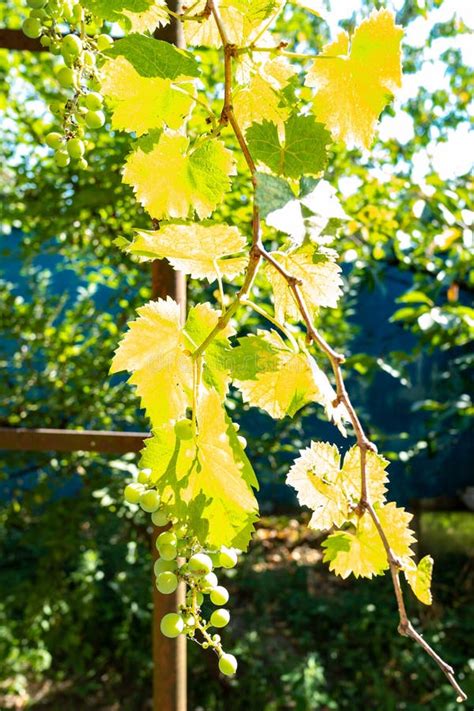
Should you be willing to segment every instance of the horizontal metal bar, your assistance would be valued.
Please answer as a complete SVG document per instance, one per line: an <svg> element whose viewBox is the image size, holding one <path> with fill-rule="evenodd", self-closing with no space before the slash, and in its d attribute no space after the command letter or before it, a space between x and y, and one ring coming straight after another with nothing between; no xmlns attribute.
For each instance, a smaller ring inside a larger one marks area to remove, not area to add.
<svg viewBox="0 0 474 711"><path fill-rule="evenodd" d="M137 452L142 449L144 442L150 435L142 432L119 432L83 430L10 428L0 428L0 449L7 450L72 452L83 451L120 454L131 452Z"/></svg>

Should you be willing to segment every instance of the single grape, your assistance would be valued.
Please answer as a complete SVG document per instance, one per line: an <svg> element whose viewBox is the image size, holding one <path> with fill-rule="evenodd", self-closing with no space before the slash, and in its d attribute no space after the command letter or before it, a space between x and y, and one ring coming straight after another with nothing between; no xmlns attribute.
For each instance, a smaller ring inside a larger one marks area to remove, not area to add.
<svg viewBox="0 0 474 711"><path fill-rule="evenodd" d="M169 638L174 638L179 636L183 632L184 628L184 622L181 616L177 613L167 613L162 619L160 624L160 628L163 635Z"/></svg>
<svg viewBox="0 0 474 711"><path fill-rule="evenodd" d="M210 557L203 553L197 553L190 558L188 562L188 567L190 572L197 575L205 575L211 572L213 567L212 561Z"/></svg>
<svg viewBox="0 0 474 711"><path fill-rule="evenodd" d="M85 147L83 141L78 138L72 138L67 142L66 147L68 153L71 158L76 159L81 159L85 151Z"/></svg>
<svg viewBox="0 0 474 711"><path fill-rule="evenodd" d="M226 547L222 547L219 556L219 561L221 566L225 568L233 568L237 563L238 559L235 550Z"/></svg>
<svg viewBox="0 0 474 711"><path fill-rule="evenodd" d="M178 585L178 579L174 572L169 571L165 571L160 573L157 577L156 582L157 587L160 593L165 594L171 594L177 589Z"/></svg>
<svg viewBox="0 0 474 711"><path fill-rule="evenodd" d="M158 493L155 489L151 489L141 494L139 502L140 505L143 510L148 513L152 513L158 509L160 505L161 501L160 495Z"/></svg>
<svg viewBox="0 0 474 711"><path fill-rule="evenodd" d="M43 8L47 1L48 0L27 0L27 4L30 8L34 9L38 9Z"/></svg>
<svg viewBox="0 0 474 711"><path fill-rule="evenodd" d="M72 19L76 21L78 23L84 20L84 10L81 5L78 3L73 6L72 11Z"/></svg>
<svg viewBox="0 0 474 711"><path fill-rule="evenodd" d="M184 620L186 627L194 628L196 624L196 621L194 615L190 614L184 618Z"/></svg>
<svg viewBox="0 0 474 711"><path fill-rule="evenodd" d="M60 150L58 150L55 154L54 158L57 165L62 168L68 166L70 162L70 158L66 151Z"/></svg>
<svg viewBox="0 0 474 711"><path fill-rule="evenodd" d="M156 577L163 572L174 572L177 568L177 564L176 560L172 560L168 561L160 558L154 562L154 572Z"/></svg>
<svg viewBox="0 0 474 711"><path fill-rule="evenodd" d="M31 18L35 18L42 22L47 16L44 10L40 9L36 10L32 10L29 15Z"/></svg>
<svg viewBox="0 0 474 711"><path fill-rule="evenodd" d="M90 67L94 67L96 63L96 57L94 53L89 50L83 51L82 58L85 66Z"/></svg>
<svg viewBox="0 0 474 711"><path fill-rule="evenodd" d="M67 88L75 86L76 82L76 77L74 71L69 67L62 67L57 74L57 78L58 82L63 88Z"/></svg>
<svg viewBox="0 0 474 711"><path fill-rule="evenodd" d="M160 556L165 560L169 561L174 560L177 556L177 549L176 545L166 544L162 544L157 547Z"/></svg>
<svg viewBox="0 0 474 711"><path fill-rule="evenodd" d="M225 627L230 621L230 612L226 609L221 608L221 609L216 610L211 614L210 623L213 626L219 628Z"/></svg>
<svg viewBox="0 0 474 711"><path fill-rule="evenodd" d="M46 47L44 48L50 47L51 43L51 38L45 35L40 38L40 42L41 46Z"/></svg>
<svg viewBox="0 0 474 711"><path fill-rule="evenodd" d="M59 149L63 143L63 137L61 133L55 132L51 132L46 135L45 140L46 144L51 148L55 150Z"/></svg>
<svg viewBox="0 0 474 711"><path fill-rule="evenodd" d="M202 592L198 591L196 593L196 603L199 607L203 604L204 598L204 596Z"/></svg>
<svg viewBox="0 0 474 711"><path fill-rule="evenodd" d="M77 57L81 52L83 48L82 41L77 35L73 34L67 34L62 40L61 48L64 53Z"/></svg>
<svg viewBox="0 0 474 711"><path fill-rule="evenodd" d="M165 526L168 522L168 518L166 514L163 510L158 510L154 512L153 512L151 517L152 521L155 526L161 527Z"/></svg>
<svg viewBox="0 0 474 711"><path fill-rule="evenodd" d="M97 47L99 51L104 51L108 49L112 46L113 42L112 38L108 35L106 34L102 34L97 37Z"/></svg>
<svg viewBox="0 0 474 711"><path fill-rule="evenodd" d="M24 34L31 39L35 39L39 38L42 32L42 27L40 21L36 18L28 17L22 24L22 29Z"/></svg>
<svg viewBox="0 0 474 711"><path fill-rule="evenodd" d="M84 99L84 103L87 108L88 109L93 111L101 108L103 103L103 99L101 95L97 92L91 92L86 95Z"/></svg>
<svg viewBox="0 0 474 711"><path fill-rule="evenodd" d="M149 482L150 476L150 470L142 470L140 471L139 471L137 479L139 483L143 484L147 484Z"/></svg>
<svg viewBox="0 0 474 711"><path fill-rule="evenodd" d="M218 586L210 591L210 598L212 603L219 606L227 603L229 599L229 593L225 587L222 586Z"/></svg>
<svg viewBox="0 0 474 711"><path fill-rule="evenodd" d="M192 439L193 435L192 422L190 419L186 418L175 423L174 430L175 434L178 439L183 440L187 440Z"/></svg>
<svg viewBox="0 0 474 711"><path fill-rule="evenodd" d="M221 673L227 676L231 676L235 674L237 670L238 665L236 657L233 654L224 653L220 656L219 663L219 669Z"/></svg>
<svg viewBox="0 0 474 711"><path fill-rule="evenodd" d="M214 572L210 572L201 578L200 582L202 589L206 592L217 587L218 585L218 579Z"/></svg>
<svg viewBox="0 0 474 711"><path fill-rule="evenodd" d="M158 535L156 543L157 547L164 544L168 544L172 545L176 547L177 543L177 538L173 531L169 530L170 531L164 531Z"/></svg>
<svg viewBox="0 0 474 711"><path fill-rule="evenodd" d="M125 488L124 493L124 497L125 501L131 504L137 504L143 492L143 486L137 483L129 483Z"/></svg>
<svg viewBox="0 0 474 711"><path fill-rule="evenodd" d="M85 114L85 120L88 127L92 129L96 129L102 127L105 122L105 116L103 112L99 110L97 111L89 111Z"/></svg>
<svg viewBox="0 0 474 711"><path fill-rule="evenodd" d="M89 164L88 165L88 161L83 158L80 158L77 163L77 167L83 170L87 169Z"/></svg>

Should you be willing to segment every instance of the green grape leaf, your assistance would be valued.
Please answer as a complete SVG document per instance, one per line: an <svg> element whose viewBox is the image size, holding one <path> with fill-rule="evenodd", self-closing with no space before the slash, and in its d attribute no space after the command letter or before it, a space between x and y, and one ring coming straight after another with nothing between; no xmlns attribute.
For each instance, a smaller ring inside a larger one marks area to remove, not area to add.
<svg viewBox="0 0 474 711"><path fill-rule="evenodd" d="M257 514L258 508L252 489L255 477L236 438L231 443L230 438L235 431L222 406L222 398L215 390L203 390L200 395L197 408L197 436L192 440L177 440L173 427L167 424L155 431L152 438L146 441L140 465L151 470L151 480L157 488L167 509L190 527L203 545L211 547L232 546L246 550Z"/></svg>
<svg viewBox="0 0 474 711"><path fill-rule="evenodd" d="M188 153L189 139L179 133L163 132L157 137L151 135L139 141L136 149L128 156L123 175L123 182L132 186L139 201L152 217L159 219L168 218L186 218L195 210L201 219L209 216L223 198L230 185L229 175L233 172L234 164L232 153L218 140L209 140Z"/></svg>
<svg viewBox="0 0 474 711"><path fill-rule="evenodd" d="M365 512L357 521L356 525L350 530L339 531L329 535L322 545L325 550L323 560L329 563L329 569L343 578L347 578L351 573L358 577L371 577L382 574L389 566L385 550L377 529L369 512ZM414 555L411 546L415 541L414 536L408 525L413 517L402 508L397 508L395 502L391 502L386 505L375 506L379 519L393 553L405 564Z"/></svg>
<svg viewBox="0 0 474 711"><path fill-rule="evenodd" d="M308 308L313 312L319 307L335 307L340 296L342 281L340 277L340 268L335 261L337 254L333 250L325 248L316 249L310 244L306 244L288 253L276 252L271 254L291 275L301 280L300 288ZM276 318L283 323L287 317L297 320L299 316L299 311L286 280L272 265L268 265L265 270L273 291Z"/></svg>
<svg viewBox="0 0 474 711"><path fill-rule="evenodd" d="M262 218L266 218L270 213L283 208L289 203L295 200L295 196L289 184L285 179L269 174L261 173L257 173L257 181L255 197L258 208Z"/></svg>
<svg viewBox="0 0 474 711"><path fill-rule="evenodd" d="M422 558L417 565L411 560L404 567L404 574L413 592L416 596L423 604L428 605L432 604L431 585L432 572L434 563L432 557L428 555Z"/></svg>
<svg viewBox="0 0 474 711"><path fill-rule="evenodd" d="M156 27L168 24L169 20L169 15L166 0L82 0L83 7L99 18L113 22L120 22L135 32L153 31Z"/></svg>
<svg viewBox="0 0 474 711"><path fill-rule="evenodd" d="M275 123L265 120L261 123L254 123L247 130L246 135L250 152L254 158L268 166L275 174L293 178L299 178L304 175L319 175L326 165L327 159L326 147L330 141L330 135L321 123L317 123L313 116L300 116L293 114L284 124L284 140L280 141L278 127Z"/></svg>
<svg viewBox="0 0 474 711"><path fill-rule="evenodd" d="M112 57L123 56L133 67L140 76L148 78L177 79L181 77L198 77L200 73L199 66L195 57L185 50L179 49L167 42L143 35L134 33L115 42L113 46L107 51L107 56Z"/></svg>
<svg viewBox="0 0 474 711"><path fill-rule="evenodd" d="M307 75L305 83L316 90L313 106L314 115L327 126L336 140L342 140L349 146L370 148L376 128L378 117L396 89L401 86L401 54L400 45L404 30L395 24L393 13L387 9L376 10L357 27L351 38L346 32L341 32L335 41L325 47L315 60Z"/></svg>
<svg viewBox="0 0 474 711"><path fill-rule="evenodd" d="M248 262L248 256L231 256L242 251L246 245L246 239L235 226L230 226L226 224L209 222L200 224L184 223L161 224L159 231L136 230L136 236L131 243L127 244L125 251L146 259L167 258L174 268L198 279L207 279L210 283L220 276L231 279L243 272Z"/></svg>
<svg viewBox="0 0 474 711"><path fill-rule="evenodd" d="M318 530L325 530L335 526L339 527L352 518L354 509L360 501L361 493L361 474L360 449L355 445L347 452L341 466L341 456L336 446L322 442L312 442L310 446L302 451L289 471L286 482L296 490L300 504L307 506L314 512L308 526ZM367 490L372 503L382 504L385 500L388 461L378 454L368 451L366 455Z"/></svg>

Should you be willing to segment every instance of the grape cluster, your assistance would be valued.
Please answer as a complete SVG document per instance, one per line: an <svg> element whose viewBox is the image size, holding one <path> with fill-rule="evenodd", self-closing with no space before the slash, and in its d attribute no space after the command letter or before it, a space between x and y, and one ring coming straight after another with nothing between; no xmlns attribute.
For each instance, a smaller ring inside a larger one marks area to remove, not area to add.
<svg viewBox="0 0 474 711"><path fill-rule="evenodd" d="M229 601L229 594L226 588L219 583L215 570L219 568L233 568L237 562L237 551L226 547L218 549L204 549L185 523L168 516L157 491L150 482L149 471L143 470L139 472L137 481L127 484L124 491L124 499L131 504L137 504L146 512L151 514L151 520L156 527L170 527L158 535L156 541L159 558L155 561L154 570L157 589L163 594L173 594L180 583L185 583L186 587L185 603L175 612L167 613L161 620L160 628L163 635L170 638L174 638L184 634L205 649L210 648L217 654L219 669L224 675L233 676L237 669L237 661L234 655L224 652L219 634L213 630L225 627L229 622L231 613L223 606ZM208 608L210 602L216 608L204 616L203 607Z"/></svg>
<svg viewBox="0 0 474 711"><path fill-rule="evenodd" d="M60 87L68 93L65 101L54 101L49 108L60 124L60 129L47 133L46 144L55 151L55 161L61 167L67 166L71 160L76 161L79 168L87 168L87 162L84 157L86 146L84 139L86 129L97 129L104 125L103 99L100 93L100 79L97 59L100 53L111 46L112 40L108 34L100 34L102 22L89 15L77 0L26 0L30 10L29 16L23 23L22 30L27 37L40 40L41 45L62 59L56 70L56 79ZM62 34L59 26L66 22L69 28L69 34Z"/></svg>

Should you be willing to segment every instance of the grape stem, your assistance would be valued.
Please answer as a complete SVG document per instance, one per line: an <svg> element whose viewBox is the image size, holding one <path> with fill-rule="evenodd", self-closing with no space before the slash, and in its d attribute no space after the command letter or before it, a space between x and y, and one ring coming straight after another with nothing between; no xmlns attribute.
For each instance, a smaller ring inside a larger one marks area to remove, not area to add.
<svg viewBox="0 0 474 711"><path fill-rule="evenodd" d="M207 0L205 11L210 11L216 23L223 46L225 83L224 88L224 101L220 122L224 126L230 123L250 172L253 191L252 243L244 282L231 305L206 338L193 353L193 358L199 358L218 333L224 328L241 305L245 303L250 292L261 261L265 261L280 273L287 283L306 327L307 337L310 342L314 342L329 360L335 379L337 396L334 405L343 404L353 428L360 453L361 495L356 511L359 516L369 513L378 532L384 548L389 566L399 614L398 630L401 635L409 637L419 644L434 661L445 675L456 692L459 702L468 698L455 679L453 670L432 648L414 628L408 616L399 576L401 568L401 564L391 547L378 515L371 502L368 493L366 460L368 451L378 451L366 434L348 394L345 384L341 367L345 359L344 355L336 352L318 331L311 316L301 288L301 281L285 270L271 254L267 252L261 240L259 212L255 194L257 182L256 167L243 133L234 113L232 99L232 63L239 51L229 40L218 7L216 0Z"/></svg>

